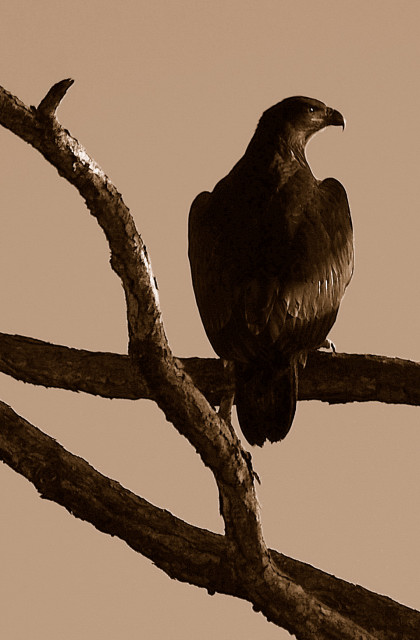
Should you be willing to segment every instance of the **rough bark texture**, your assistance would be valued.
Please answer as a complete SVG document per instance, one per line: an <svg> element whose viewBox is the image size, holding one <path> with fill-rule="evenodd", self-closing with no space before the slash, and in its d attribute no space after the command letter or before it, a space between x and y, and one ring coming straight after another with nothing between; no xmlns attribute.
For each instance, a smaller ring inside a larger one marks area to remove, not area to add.
<svg viewBox="0 0 420 640"><path fill-rule="evenodd" d="M53 344L27 337L0 333L0 371L28 383L83 392L108 398L151 399L151 394L143 374L138 375L127 355L81 350ZM318 351L309 354L306 366L299 378L299 400L318 400L330 403L341 403L374 401L399 404L420 405L420 364L411 361L381 356L322 352ZM225 367L220 359L200 358L178 358L185 370L212 405L219 405L222 397L235 389L231 371Z"/></svg>
<svg viewBox="0 0 420 640"><path fill-rule="evenodd" d="M1 404L0 456L7 464L30 480L43 496L66 507L74 515L89 521L102 531L118 536L154 562L170 576L207 589L247 599L270 620L304 640L391 638L417 639L420 635L420 615L412 610L267 549L263 536L250 455L244 451L233 429L213 409L209 402L217 404L233 384L219 361L179 360L172 355L164 333L156 285L146 250L121 195L84 148L58 123L54 112L73 81L65 80L53 86L37 109L28 107L0 87L0 123L37 149L77 189L104 232L111 251L111 266L122 281L126 297L129 343L128 356L80 351L17 336L0 336L0 370L16 378L35 384L83 391L108 397L146 397L154 400L179 432L185 436L212 472L219 488L221 514L225 524L224 537L186 524L165 511L150 504L99 473L17 415L6 405ZM419 365L373 356L354 356L313 353L302 377L301 398L341 402L373 400L418 404Z"/></svg>
<svg viewBox="0 0 420 640"><path fill-rule="evenodd" d="M34 484L42 498L51 500L63 506L74 516L92 523L100 531L120 538L135 550L149 558L172 578L205 588L212 594L218 592L253 601L238 574L236 554L225 537L188 524L130 492L117 482L102 475L81 458L66 451L61 445L19 416L7 405L0 401L0 456L7 464ZM337 611L340 615L356 624L361 629L355 637L369 637L413 640L420 637L420 614L383 596L371 592L359 586L349 583L270 549L270 554L276 569L284 579L300 587L317 601L318 606ZM345 637L349 636L319 635L318 637ZM363 634L362 628L372 635Z"/></svg>

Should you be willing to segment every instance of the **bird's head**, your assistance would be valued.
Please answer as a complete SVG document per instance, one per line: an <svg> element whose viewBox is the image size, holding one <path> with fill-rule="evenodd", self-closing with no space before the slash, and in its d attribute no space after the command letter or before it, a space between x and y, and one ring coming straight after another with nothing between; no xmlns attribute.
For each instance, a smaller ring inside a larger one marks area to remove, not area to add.
<svg viewBox="0 0 420 640"><path fill-rule="evenodd" d="M328 126L341 126L344 130L345 120L340 112L327 106L322 102L311 98L300 96L294 96L286 99L265 111L260 121L259 127L269 134L280 140L296 152L303 152L307 142L315 133Z"/></svg>

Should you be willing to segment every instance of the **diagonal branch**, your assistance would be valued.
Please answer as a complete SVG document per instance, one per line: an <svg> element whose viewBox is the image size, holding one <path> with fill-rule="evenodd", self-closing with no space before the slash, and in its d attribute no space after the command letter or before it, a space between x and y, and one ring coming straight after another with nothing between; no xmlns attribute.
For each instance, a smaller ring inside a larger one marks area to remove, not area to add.
<svg viewBox="0 0 420 640"><path fill-rule="evenodd" d="M62 505L73 515L89 522L102 532L119 537L135 550L151 560L171 577L206 589L211 593L222 593L248 600L258 608L258 600L251 597L238 573L231 546L225 537L188 524L137 496L114 481L102 475L81 458L66 451L61 445L19 416L7 405L0 402L0 458L35 485L42 497ZM380 637L384 640L398 639L415 640L420 632L420 614L387 598L346 582L308 565L271 550L270 554L277 570L291 587L303 589L310 601L323 608L323 615L327 620L330 609L339 610L344 626L342 638L357 637L363 638ZM317 638L333 638L326 629L320 629ZM349 635L351 626L361 635ZM296 633L296 628L292 626L291 631Z"/></svg>
<svg viewBox="0 0 420 640"><path fill-rule="evenodd" d="M136 373L128 356L114 353L92 352L52 344L31 338L0 333L0 371L25 382L44 386L84 392L108 398L152 399L144 375ZM398 404L420 405L420 363L382 356L354 354L335 354L320 351L309 353L306 367L299 377L299 400L319 400L331 403L342 403L375 401ZM212 405L219 405L222 396L234 390L234 381L220 359L179 358L185 370Z"/></svg>
<svg viewBox="0 0 420 640"><path fill-rule="evenodd" d="M263 574L269 559L263 538L249 455L243 450L235 433L214 411L192 382L180 363L171 353L163 329L156 285L146 251L129 211L115 187L78 141L70 135L50 113L47 118L42 110L30 109L5 90L0 89L0 122L39 151L79 192L106 235L111 251L111 266L121 279L126 296L129 342L129 354L137 374L144 376L152 397L181 434L185 436L198 452L206 466L212 470L219 488L221 509L227 531L247 563L256 563ZM298 594L293 592L294 606L299 604ZM287 597L287 586L285 582L282 588Z"/></svg>
<svg viewBox="0 0 420 640"><path fill-rule="evenodd" d="M117 482L102 475L81 458L70 453L53 439L16 414L7 404L0 402L0 459L33 483L42 497L63 506L74 516L92 523L100 531L119 537L135 550L149 558L172 577L189 582L213 591L220 591L222 580L227 580L226 548L222 537L189 525L174 517L167 511L158 508L124 488ZM229 590L234 590L231 580Z"/></svg>
<svg viewBox="0 0 420 640"><path fill-rule="evenodd" d="M288 629L304 640L339 638L351 640L374 637L357 623L304 590L279 568L274 555L268 551L263 538L250 458L242 448L236 434L213 410L169 348L163 328L156 285L146 251L129 211L115 187L78 141L61 126L54 114L70 83L65 80L52 88L37 109L28 107L0 87L0 122L38 150L79 192L104 232L111 250L111 266L121 279L126 297L129 340L129 367L131 376L143 377L147 391L164 412L167 418L190 442L213 473L219 488L221 512L224 519L226 532L223 562L233 573L239 596L249 600L270 620ZM116 506L114 489L125 497L121 513L129 516L124 527L131 529L137 507L132 509L134 497L110 480L90 475L87 463L81 463L79 484L71 485L74 480L67 457L71 454L51 447L51 442L43 442L50 455L45 459L36 441L29 439L31 446L20 459L16 449L24 438L10 409L5 408L3 429L6 436L3 457L10 466L17 469L19 464L44 495L64 504L80 517L88 517L94 510L96 526L113 534L117 533L112 515ZM144 542L146 556L153 545L150 535ZM158 536L162 547L167 547L167 538ZM24 421L19 424L27 429L30 425ZM158 512L149 513L151 520Z"/></svg>
<svg viewBox="0 0 420 640"><path fill-rule="evenodd" d="M114 185L78 141L69 134L51 114L47 118L42 110L28 108L17 98L0 87L0 123L38 150L83 196L90 211L104 231L111 250L111 266L121 279L126 296L129 340L129 354L137 375L143 374L152 397L164 411L167 416L200 453L202 460L229 483L233 477L226 469L234 469L233 476L242 476L248 472L247 463L242 453L238 453L239 441L196 389L178 361L173 357L167 343L161 319L157 288L145 247L137 231L130 213ZM193 411L183 410L181 406L187 400L194 407ZM232 451L237 460L237 464L231 464Z"/></svg>
<svg viewBox="0 0 420 640"><path fill-rule="evenodd" d="M111 266L121 279L126 297L129 338L141 336L149 339L156 333L155 340L163 339L163 328L161 323L158 296L145 246L138 233L128 208L123 201L122 196L100 167L88 154L82 145L63 128L54 115L60 99L71 84L71 80L65 80L53 86L38 108L29 108L17 98L0 87L0 123L36 149L57 169L58 173L77 189L86 202L89 211L97 220L104 232L111 250Z"/></svg>

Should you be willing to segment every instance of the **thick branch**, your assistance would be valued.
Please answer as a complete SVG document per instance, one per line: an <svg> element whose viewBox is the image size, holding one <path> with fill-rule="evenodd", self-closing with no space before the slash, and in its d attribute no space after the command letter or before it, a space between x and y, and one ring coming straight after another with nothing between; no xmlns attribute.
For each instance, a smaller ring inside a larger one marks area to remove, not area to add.
<svg viewBox="0 0 420 640"><path fill-rule="evenodd" d="M24 104L4 90L0 90L0 122L38 150L74 186L85 199L88 207L104 231L111 250L111 265L121 279L126 295L129 341L129 355L137 375L143 375L153 398L164 412L167 418L190 442L213 473L219 488L221 510L231 542L240 550L244 569L249 565L258 566L262 578L270 561L263 538L250 460L230 426L216 414L185 372L181 364L171 353L163 329L156 286L147 254L132 218L119 193L102 170L87 153L85 149L64 129L51 113L46 117L42 110L28 109ZM276 585L289 610L309 604L292 588L288 590L285 580Z"/></svg>
<svg viewBox="0 0 420 640"><path fill-rule="evenodd" d="M206 589L211 593L218 592L249 600L258 607L259 603L251 599L237 570L231 546L225 537L190 525L154 506L92 468L86 461L68 452L52 438L44 434L18 415L4 403L0 403L0 458L7 464L34 484L43 498L51 500L63 506L73 515L91 523L102 532L119 537L135 550L149 558L171 577ZM416 640L420 632L420 614L391 600L339 579L306 564L271 551L276 569L291 586L303 588L308 598L324 608L326 618L330 609L336 609L349 629L357 625L359 635L350 636L344 627L342 638L349 637ZM317 638L333 638L326 629L321 629ZM294 633L298 632L297 626L288 628ZM252 575L248 578L258 580L259 576ZM314 637L304 635L301 630L299 637Z"/></svg>
<svg viewBox="0 0 420 640"><path fill-rule="evenodd" d="M124 355L79 350L52 344L26 337L4 334L0 334L0 371L22 381L44 386L84 392L109 398L120 398L135 399L152 397L145 379L134 370L130 358ZM351 354L333 354L319 351L309 354L306 367L301 373L299 380L299 400L318 400L334 403L377 401L387 403L420 405L420 364L410 361L382 356ZM195 384L213 405L218 405L222 396L234 389L234 381L220 359L180 358L181 362Z"/></svg>
<svg viewBox="0 0 420 640"><path fill-rule="evenodd" d="M72 81L65 80L53 86L41 102L38 109L30 108L0 86L0 123L36 149L57 169L60 175L76 188L84 199L91 213L97 220L106 235L111 251L111 266L121 279L126 297L129 338L141 335L144 339L154 337L158 340L162 339L163 326L158 321L160 313L157 291L153 280L150 262L144 245L138 233L128 208L123 201L121 195L99 166L88 154L82 145L63 128L54 116L55 109Z"/></svg>
<svg viewBox="0 0 420 640"><path fill-rule="evenodd" d="M122 281L126 296L131 374L144 377L148 391L180 433L186 436L215 476L220 492L222 514L226 525L228 559L235 569L237 581L246 597L271 620L295 633L304 640L339 637L350 640L372 637L368 633L300 588L279 570L265 546L262 534L250 460L232 429L216 414L192 382L179 361L171 354L163 329L156 286L146 251L129 212L116 188L82 146L55 120L54 111L67 85L65 80L53 88L37 109L29 109L15 97L0 89L0 122L38 150L81 194L106 235L111 251L111 265ZM69 488L67 477L70 472L62 453L55 452L54 464L48 474L63 470L56 498L67 495ZM99 528L105 529L112 520L113 510L94 493L94 500L100 503ZM86 502L85 488L89 496L94 488L90 480L77 491L78 499L70 504L72 510L78 509L79 499L86 510L92 509L91 501ZM39 458L31 473L42 479L41 491L48 496L48 480L41 474L42 462ZM12 451L5 449L5 458L12 467L16 463ZM4 426L14 422L8 413ZM131 510L126 504L124 513Z"/></svg>
<svg viewBox="0 0 420 640"><path fill-rule="evenodd" d="M149 558L172 577L215 591L220 591L223 580L227 580L229 573L223 537L186 524L166 511L156 507L124 488L117 482L102 475L81 458L66 451L61 445L19 416L5 403L0 402L0 459L35 485L41 497L62 505L74 516L92 523L99 530L119 537L135 550ZM231 583L228 589L234 591Z"/></svg>
<svg viewBox="0 0 420 640"><path fill-rule="evenodd" d="M263 568L267 557L262 535L249 458L242 449L236 435L213 410L185 372L181 364L171 353L163 329L156 286L146 250L127 207L115 187L78 141L69 134L54 117L45 118L44 114L28 108L19 100L0 88L0 122L38 150L83 196L89 209L104 231L111 250L111 265L121 279L126 295L130 356L137 375L143 375L153 398L164 412L167 418L191 443L214 474L221 494L222 511L227 530L235 533L243 548Z"/></svg>

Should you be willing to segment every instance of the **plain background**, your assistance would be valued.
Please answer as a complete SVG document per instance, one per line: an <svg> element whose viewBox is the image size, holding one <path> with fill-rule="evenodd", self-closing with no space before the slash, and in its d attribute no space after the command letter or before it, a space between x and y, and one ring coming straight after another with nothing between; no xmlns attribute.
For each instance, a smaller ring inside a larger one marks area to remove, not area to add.
<svg viewBox="0 0 420 640"><path fill-rule="evenodd" d="M103 1L1 0L0 83L28 104L38 104L51 85L67 76L76 79L57 115L109 175L129 206L149 252L158 282L167 334L176 356L212 356L194 302L187 258L187 218L190 204L199 191L212 188L242 155L263 110L287 96L301 94L320 99L345 114L348 128L327 130L310 142L308 157L316 177L335 176L346 186L352 210L356 240L356 271L331 336L339 351L380 354L419 360L419 192L420 92L418 75L420 10L418 2L388 0L314 1L251 0ZM300 402L292 431L284 442L253 451L254 465L263 483L258 491L267 543L280 551L414 607L420 607L419 559L420 409L376 404L335 406ZM173 581L123 543L72 517L61 507L41 500L32 486L6 466L0 467L0 633L9 640L180 638L264 640L290 638L289 634L268 623L246 603ZM122 287L109 266L109 252L104 236L78 195L37 152L7 131L1 129L0 250L1 331L26 335L74 347L125 353L127 340ZM152 502L197 525L222 532L214 480L191 448L151 402L112 401L25 385L1 375L1 398L19 413L100 470Z"/></svg>

